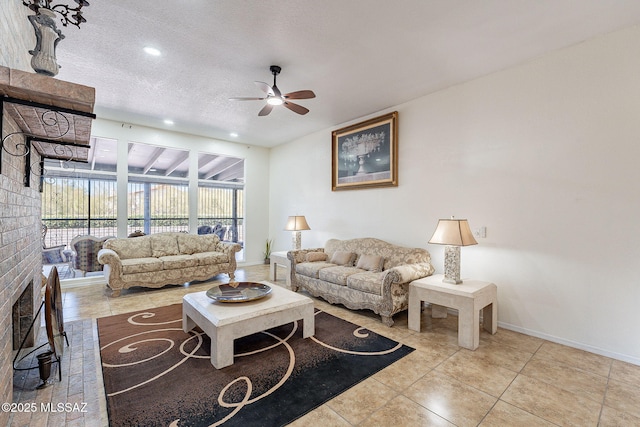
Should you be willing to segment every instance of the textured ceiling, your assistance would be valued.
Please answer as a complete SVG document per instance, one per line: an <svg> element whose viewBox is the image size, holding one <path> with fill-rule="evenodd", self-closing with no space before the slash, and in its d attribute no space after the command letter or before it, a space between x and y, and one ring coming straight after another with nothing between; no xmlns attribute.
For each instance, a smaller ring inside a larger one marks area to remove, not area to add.
<svg viewBox="0 0 640 427"><path fill-rule="evenodd" d="M61 69L57 78L96 87L96 113L99 117L263 146L272 146L373 113L447 87L530 60L544 53L640 22L640 1L564 0L264 0L216 0L160 1L100 0L85 9L86 23L79 29L72 27L62 28L66 38L58 44L57 55ZM310 88L318 97L298 102L311 110L305 117L278 106L268 117L257 117L264 101L230 102L229 97L262 96L252 81L272 82L269 66L275 64L283 67L277 83L283 93ZM160 57L148 56L142 50L150 45L163 51ZM164 125L163 118L175 121L173 126ZM237 132L238 138L229 137L230 132Z"/></svg>

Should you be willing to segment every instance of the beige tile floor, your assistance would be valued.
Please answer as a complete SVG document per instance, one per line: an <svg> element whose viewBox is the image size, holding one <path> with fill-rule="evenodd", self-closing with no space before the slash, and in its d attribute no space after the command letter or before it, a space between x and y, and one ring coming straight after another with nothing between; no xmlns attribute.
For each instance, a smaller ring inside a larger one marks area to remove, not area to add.
<svg viewBox="0 0 640 427"><path fill-rule="evenodd" d="M315 299L318 308L415 348L414 352L294 422L292 426L554 426L640 426L640 367L500 328L495 336L481 332L480 346L475 352L457 347L457 320L454 315L444 319L430 319L429 309L424 310L421 333L408 330L406 312L395 316L395 325L390 329L380 323L379 317L368 311L353 311ZM124 291L120 298L110 298L103 285L63 290L65 325L71 344L63 356L63 379L42 390L33 390L39 382L37 371L18 372L14 377L14 401L24 403L43 402L86 403L85 412L42 412L14 414L11 426L107 426L107 420L95 326L95 318L181 302L183 294L209 289L211 282L155 290L139 289ZM269 266L253 266L239 269L238 280L267 280ZM285 286L282 273L278 284Z"/></svg>

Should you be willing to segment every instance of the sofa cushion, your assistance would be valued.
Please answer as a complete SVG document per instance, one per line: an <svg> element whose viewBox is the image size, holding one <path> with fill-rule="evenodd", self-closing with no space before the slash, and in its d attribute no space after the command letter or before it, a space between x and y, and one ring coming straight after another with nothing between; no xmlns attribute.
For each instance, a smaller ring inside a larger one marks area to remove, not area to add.
<svg viewBox="0 0 640 427"><path fill-rule="evenodd" d="M370 271L375 272L381 272L383 268L384 262L384 257L377 255L372 255L364 254L359 257L356 267L361 269Z"/></svg>
<svg viewBox="0 0 640 427"><path fill-rule="evenodd" d="M355 253L343 251L337 251L332 254L330 262L337 265L346 266L353 266L356 257Z"/></svg>
<svg viewBox="0 0 640 427"><path fill-rule="evenodd" d="M364 271L355 267L343 266L334 266L325 268L319 271L319 279L332 283L344 286L348 285L347 284L347 278L351 275L363 272Z"/></svg>
<svg viewBox="0 0 640 427"><path fill-rule="evenodd" d="M199 237L204 240L203 241L203 247L202 245L203 250L200 252L214 252L218 250L218 243L220 242L220 238L215 234L206 234L208 235L203 235Z"/></svg>
<svg viewBox="0 0 640 427"><path fill-rule="evenodd" d="M190 255L171 255L169 256L163 256L159 258L162 262L163 266L163 269L168 270L186 268L190 267L194 267L198 265L198 260Z"/></svg>
<svg viewBox="0 0 640 427"><path fill-rule="evenodd" d="M305 255L305 261L308 262L328 261L328 256L326 253L322 252L310 252Z"/></svg>
<svg viewBox="0 0 640 427"><path fill-rule="evenodd" d="M229 261L229 257L227 254L219 252L199 252L201 253L196 253L191 256L197 260L199 266L203 266L208 265L224 263Z"/></svg>
<svg viewBox="0 0 640 427"><path fill-rule="evenodd" d="M366 271L351 275L347 279L347 287L356 290L377 295L382 295L382 280L385 273L381 272Z"/></svg>
<svg viewBox="0 0 640 427"><path fill-rule="evenodd" d="M116 252L121 260L127 259L152 257L152 253L150 240L150 236L143 236L145 237L132 238L110 239L103 244L103 248L110 249Z"/></svg>
<svg viewBox="0 0 640 427"><path fill-rule="evenodd" d="M177 255L180 253L176 236L173 234L164 234L160 234L152 235L150 236L152 252L152 256L157 257L162 257L166 256Z"/></svg>
<svg viewBox="0 0 640 427"><path fill-rule="evenodd" d="M296 264L295 269L296 273L309 277L317 279L319 276L319 271L325 268L332 267L336 265L328 262L321 261L319 262L307 262Z"/></svg>
<svg viewBox="0 0 640 427"><path fill-rule="evenodd" d="M178 246L180 254L192 254L202 252L206 252L208 248L209 242L206 240L201 238L201 236L190 234L184 233L180 233L177 237Z"/></svg>
<svg viewBox="0 0 640 427"><path fill-rule="evenodd" d="M123 274L130 274L152 272L160 271L163 269L163 265L162 261L157 258L151 257L145 258L136 258L122 259L121 261Z"/></svg>

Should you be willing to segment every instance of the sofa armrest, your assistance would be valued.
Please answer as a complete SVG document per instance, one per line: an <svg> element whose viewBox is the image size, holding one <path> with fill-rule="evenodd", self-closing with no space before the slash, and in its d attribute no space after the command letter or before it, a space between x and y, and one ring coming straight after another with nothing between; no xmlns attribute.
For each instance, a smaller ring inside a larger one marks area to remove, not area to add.
<svg viewBox="0 0 640 427"><path fill-rule="evenodd" d="M235 259L235 253L240 251L242 248L241 244L229 242L220 241L216 243L216 251L224 253L228 255L230 259Z"/></svg>
<svg viewBox="0 0 640 427"><path fill-rule="evenodd" d="M105 265L104 270L105 279L111 288L114 289L115 284L121 281L122 273L123 270L121 260L118 254L114 250L102 248L104 249L99 250L97 258L99 263ZM117 296L118 292L113 296Z"/></svg>
<svg viewBox="0 0 640 427"><path fill-rule="evenodd" d="M430 276L434 271L434 267L429 263L415 263L413 264L407 264L394 267L388 270L387 276L390 276L390 283L406 283L425 277Z"/></svg>
<svg viewBox="0 0 640 427"><path fill-rule="evenodd" d="M324 252L324 248L311 248L309 249L305 249L289 251L287 253L287 257L291 262L291 268L293 272L296 263L300 263L305 262L305 258L307 253L314 252Z"/></svg>
<svg viewBox="0 0 640 427"><path fill-rule="evenodd" d="M98 253L98 262L101 264L111 264L112 268L121 266L121 261L118 254L114 250L108 249L100 249Z"/></svg>

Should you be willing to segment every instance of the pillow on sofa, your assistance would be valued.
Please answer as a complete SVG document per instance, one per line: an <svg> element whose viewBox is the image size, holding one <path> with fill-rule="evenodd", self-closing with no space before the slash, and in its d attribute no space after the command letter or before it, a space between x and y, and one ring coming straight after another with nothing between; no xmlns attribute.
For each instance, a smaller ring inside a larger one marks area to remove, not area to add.
<svg viewBox="0 0 640 427"><path fill-rule="evenodd" d="M110 249L116 252L121 259L145 258L152 257L151 240L151 236L142 236L144 237L130 238L125 238L109 239L103 244L103 248Z"/></svg>
<svg viewBox="0 0 640 427"><path fill-rule="evenodd" d="M362 254L359 259L356 267L362 269L367 270L373 272L381 272L383 268L384 262L384 258L380 256L376 255L372 255Z"/></svg>
<svg viewBox="0 0 640 427"><path fill-rule="evenodd" d="M210 252L215 252L217 247L217 245L220 241L220 239L218 235L214 234L205 234L207 235L202 235L201 234L200 239L204 240L204 246L205 251Z"/></svg>
<svg viewBox="0 0 640 427"><path fill-rule="evenodd" d="M310 252L306 254L305 259L306 262L310 262L325 261L328 259L328 255L326 253L322 252Z"/></svg>
<svg viewBox="0 0 640 427"><path fill-rule="evenodd" d="M202 252L206 252L206 247L208 246L203 239L199 238L202 236L182 233L177 236L178 246L181 254L192 254Z"/></svg>
<svg viewBox="0 0 640 427"><path fill-rule="evenodd" d="M337 251L333 253L330 261L331 263L340 265L345 266L353 266L356 256L356 254L354 253L342 251Z"/></svg>
<svg viewBox="0 0 640 427"><path fill-rule="evenodd" d="M151 235L151 245L152 253L153 257L158 257L175 255L179 254L178 242L176 236L173 234L158 234L156 235Z"/></svg>

